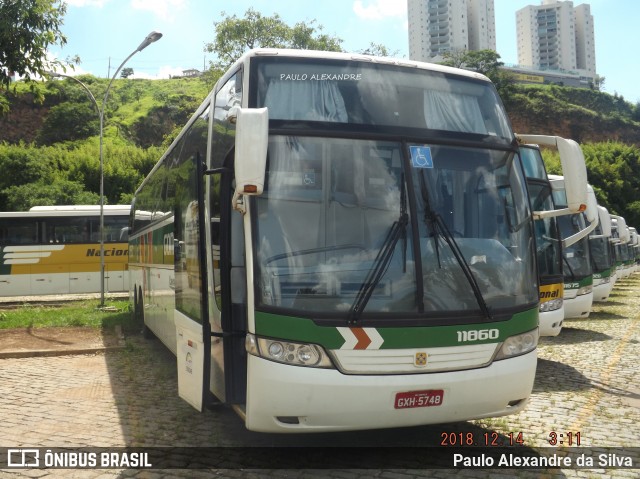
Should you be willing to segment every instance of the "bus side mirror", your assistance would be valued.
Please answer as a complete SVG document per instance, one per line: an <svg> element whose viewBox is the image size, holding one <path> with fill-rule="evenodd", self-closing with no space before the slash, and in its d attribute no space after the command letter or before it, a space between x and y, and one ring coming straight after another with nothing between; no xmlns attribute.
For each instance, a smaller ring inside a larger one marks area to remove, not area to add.
<svg viewBox="0 0 640 479"><path fill-rule="evenodd" d="M621 243L625 244L629 242L630 237L628 228L626 222L625 218L620 216L614 216L617 220L619 238Z"/></svg>
<svg viewBox="0 0 640 479"><path fill-rule="evenodd" d="M598 205L595 193L591 185L588 185L588 192L587 207L585 213L586 218L589 223L594 223L594 221L597 226L599 219ZM566 186L566 180L565 183Z"/></svg>
<svg viewBox="0 0 640 479"><path fill-rule="evenodd" d="M264 187L268 142L268 108L259 109L232 107L229 116L234 118L236 126L235 145L235 157L234 164L236 185L232 203L235 210L244 211L244 206L241 199L244 195L261 195Z"/></svg>
<svg viewBox="0 0 640 479"><path fill-rule="evenodd" d="M602 206L598 206L599 214L599 221L603 237L612 237L611 217L607 209Z"/></svg>
<svg viewBox="0 0 640 479"><path fill-rule="evenodd" d="M594 206L589 204L590 200L587 188L587 172L584 157L581 148L575 141L557 137L557 148L560 156L565 184L565 188L568 208L574 212L582 211L585 207ZM591 218L587 212L587 218L590 222L594 221L597 214L597 208L591 211Z"/></svg>
<svg viewBox="0 0 640 479"><path fill-rule="evenodd" d="M571 213L577 213L585 210L588 205L588 198L587 185L588 179L586 165L582 151L578 143L573 140L556 136L540 135L517 134L518 140L523 143L527 143L541 145L556 148L559 154L562 168L562 176L564 176L564 188L566 193L567 207Z"/></svg>

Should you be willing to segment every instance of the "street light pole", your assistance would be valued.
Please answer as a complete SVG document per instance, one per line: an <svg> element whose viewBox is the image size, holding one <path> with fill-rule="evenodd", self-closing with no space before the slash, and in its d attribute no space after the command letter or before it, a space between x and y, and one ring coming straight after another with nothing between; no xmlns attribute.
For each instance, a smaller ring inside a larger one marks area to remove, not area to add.
<svg viewBox="0 0 640 479"><path fill-rule="evenodd" d="M105 265L104 256L105 250L104 245L105 241L104 230L104 173L103 140L104 114L110 89L116 77L125 64L137 53L141 51L152 43L158 40L162 37L161 33L152 31L141 43L119 66L111 78L103 97L101 107L99 107L94 96L85 84L73 77L67 75L56 73L50 73L55 76L60 76L72 79L81 85L86 91L98 111L100 125L99 128L99 145L100 193L100 224L99 228L100 240L100 308L104 307L105 286L104 285Z"/></svg>
<svg viewBox="0 0 640 479"><path fill-rule="evenodd" d="M93 94L87 86L81 81L75 77L68 75L50 71L47 71L46 74L52 77L59 77L68 78L74 81L80 85L85 91L89 97L91 101L95 107L100 116L100 108Z"/></svg>
<svg viewBox="0 0 640 479"><path fill-rule="evenodd" d="M142 42L117 68L108 85L104 95L100 112L100 125L99 148L100 170L100 263L100 269L101 273L100 280L101 298L99 307L104 307L104 296L105 292L104 281L105 268L104 251L104 245L105 241L104 234L104 171L103 148L103 137L104 117L105 109L111 85L123 66L127 63L129 59L152 43L158 40L162 37L161 33L153 31Z"/></svg>

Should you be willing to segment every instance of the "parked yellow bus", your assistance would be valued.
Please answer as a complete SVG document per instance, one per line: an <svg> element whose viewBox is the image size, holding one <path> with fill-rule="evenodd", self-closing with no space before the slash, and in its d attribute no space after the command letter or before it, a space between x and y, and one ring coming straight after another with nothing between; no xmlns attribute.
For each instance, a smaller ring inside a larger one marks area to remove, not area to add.
<svg viewBox="0 0 640 479"><path fill-rule="evenodd" d="M37 206L25 212L0 212L0 293L2 297L100 292L101 247L100 242L100 207L96 205L72 205L68 206ZM105 292L120 292L128 290L128 225L130 205L105 205L104 210L104 238Z"/></svg>

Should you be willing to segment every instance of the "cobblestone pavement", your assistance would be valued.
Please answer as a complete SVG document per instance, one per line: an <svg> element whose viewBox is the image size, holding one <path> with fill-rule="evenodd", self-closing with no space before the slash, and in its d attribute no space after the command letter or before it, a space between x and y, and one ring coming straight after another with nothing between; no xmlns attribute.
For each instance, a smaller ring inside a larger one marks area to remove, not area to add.
<svg viewBox="0 0 640 479"><path fill-rule="evenodd" d="M623 447L637 455L640 444L640 381L637 374L640 351L640 273L619 282L608 302L594 305L592 316L586 320L568 320L558 338L541 338L536 380L529 406L518 415L437 426L335 434L285 436L253 433L246 430L235 413L222 406L199 414L178 397L175 359L159 342L130 337L124 349L89 355L0 359L0 447L109 447L164 446L207 447L230 446L369 446L439 446L444 431L480 436L497 432L501 438L520 437L528 450L547 451L554 432L558 440L577 442L591 454L604 447ZM638 478L640 470L602 467L597 464L593 469L549 469L545 470L501 469L426 470L406 469L273 469L251 470L223 469L212 470L180 469L148 470L126 469L16 469L0 471L0 478L124 478L215 477L360 478L407 479L411 477L429 477L496 478L523 477Z"/></svg>

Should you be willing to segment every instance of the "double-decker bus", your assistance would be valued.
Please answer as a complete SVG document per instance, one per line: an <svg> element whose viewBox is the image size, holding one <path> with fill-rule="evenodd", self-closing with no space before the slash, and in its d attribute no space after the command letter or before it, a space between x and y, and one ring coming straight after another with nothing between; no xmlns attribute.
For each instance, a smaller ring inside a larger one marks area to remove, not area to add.
<svg viewBox="0 0 640 479"><path fill-rule="evenodd" d="M493 84L480 74L419 62L336 53L283 50L252 50L242 56L222 77L138 189L132 206L130 242L130 296L136 316L177 355L179 394L199 411L212 397L235 408L250 430L273 432L311 432L408 426L504 415L522 411L532 390L537 358L539 300L533 223L518 145Z"/></svg>
<svg viewBox="0 0 640 479"><path fill-rule="evenodd" d="M87 293L101 292L100 270L101 263L100 207L95 205L70 205L66 206L36 206L25 212L0 212L0 296L6 297L38 295ZM131 205L104 205L103 209L104 237L104 287L106 292L123 292L129 290L127 265L128 259L128 227Z"/></svg>
<svg viewBox="0 0 640 479"><path fill-rule="evenodd" d="M529 135L517 134L518 139L521 143L520 152L528 187L530 201L533 209L539 281L540 306L539 311L540 336L555 336L560 333L565 315L564 304L564 288L562 240L557 220L558 216L578 214L586 208L587 194L587 176L586 167L581 149L575 141L553 136ZM545 168L539 145L551 146L558 150L566 182L561 185L580 191L585 203L572 205L558 210L553 202L552 185Z"/></svg>

